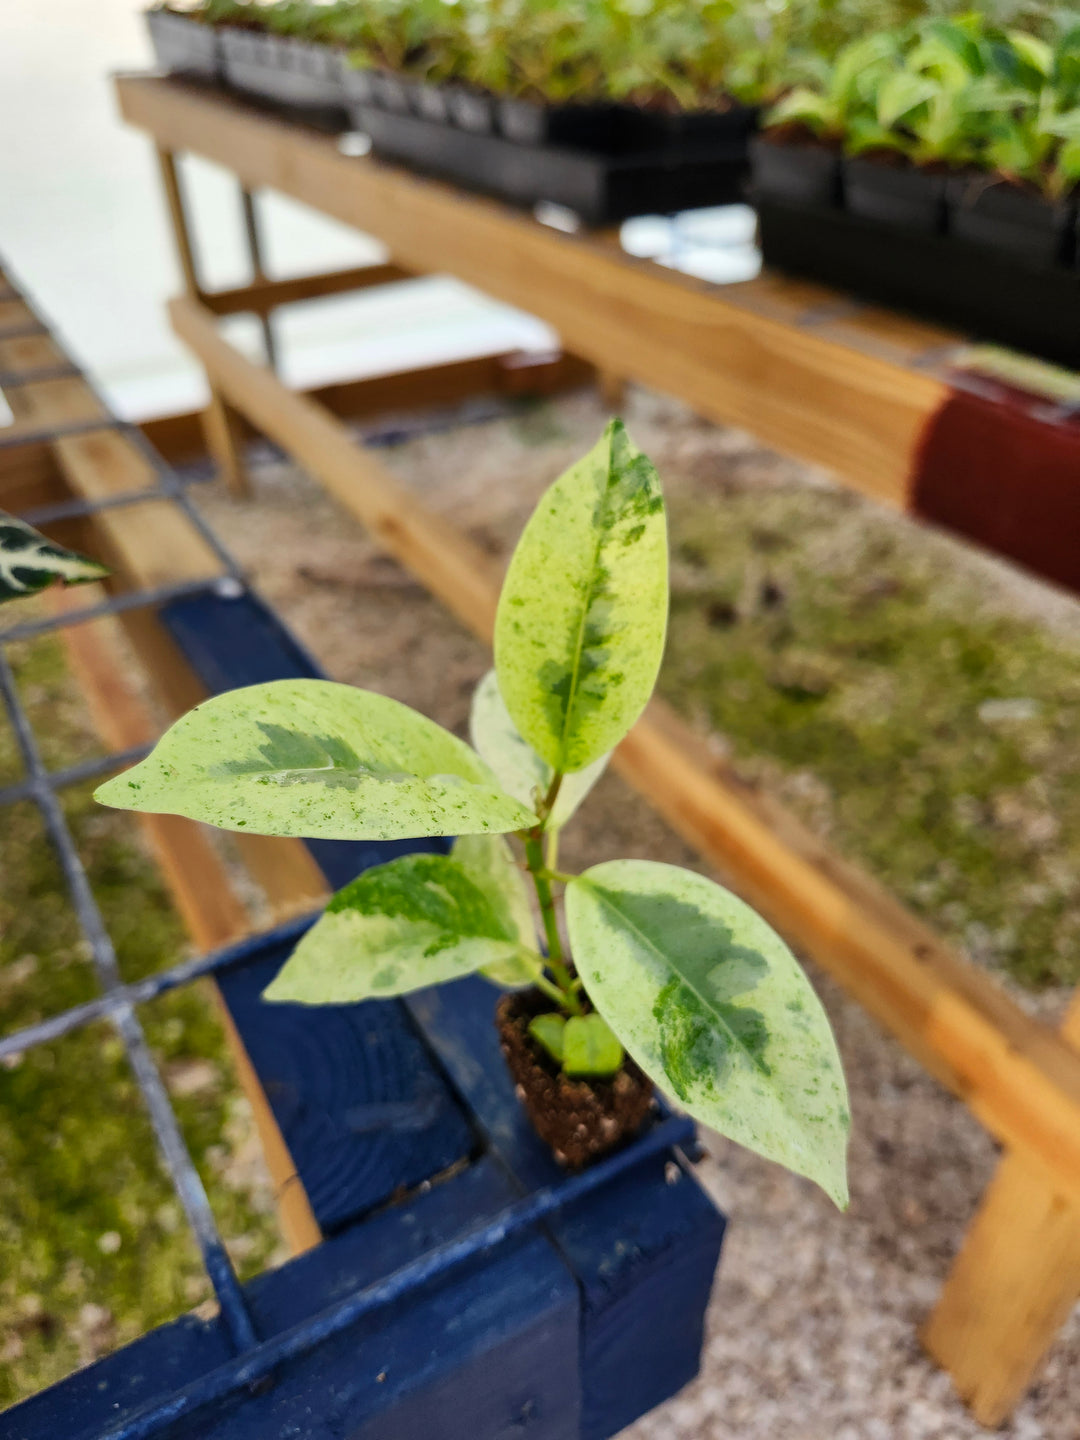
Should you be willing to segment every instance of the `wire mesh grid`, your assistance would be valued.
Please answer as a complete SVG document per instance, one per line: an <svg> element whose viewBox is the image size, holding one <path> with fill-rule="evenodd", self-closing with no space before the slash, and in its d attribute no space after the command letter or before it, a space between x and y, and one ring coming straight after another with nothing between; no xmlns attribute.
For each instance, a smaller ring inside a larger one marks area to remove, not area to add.
<svg viewBox="0 0 1080 1440"><path fill-rule="evenodd" d="M197 1410L264 1387L282 1364L308 1353L374 1311L544 1220L652 1154L695 1147L695 1126L683 1116L668 1116L634 1144L578 1174L532 1192L451 1240L288 1329L267 1337L260 1337L135 1009L157 996L244 964L274 945L297 940L314 921L313 915L299 917L206 955L174 965L138 982L126 982L58 796L64 788L134 763L149 747L135 747L51 772L44 763L5 648L13 642L207 591L233 599L250 590L237 564L197 510L179 477L165 464L138 427L112 418L92 381L78 365L67 363L55 369L86 384L103 410L98 420L20 432L18 443L48 442L82 430L121 429L151 465L157 482L151 487L98 500L72 500L21 512L24 519L38 525L153 499L175 502L207 542L222 565L222 575L201 581L134 590L51 616L0 627L0 699L9 718L25 772L24 779L0 789L0 807L27 800L36 804L57 854L79 925L87 942L101 993L96 997L0 1038L0 1061L55 1040L96 1021L111 1021L122 1041L173 1186L195 1236L235 1358L102 1431L96 1440L150 1440ZM45 378L40 369L0 373L0 390ZM18 333L50 334L37 318ZM0 330L0 342L14 332Z"/></svg>

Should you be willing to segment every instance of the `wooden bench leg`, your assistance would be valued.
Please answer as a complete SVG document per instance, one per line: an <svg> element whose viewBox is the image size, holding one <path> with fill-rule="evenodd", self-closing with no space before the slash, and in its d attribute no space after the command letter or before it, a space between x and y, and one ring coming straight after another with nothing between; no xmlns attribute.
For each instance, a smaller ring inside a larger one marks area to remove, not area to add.
<svg viewBox="0 0 1080 1440"><path fill-rule="evenodd" d="M244 466L238 419L226 404L220 394L211 386L210 402L202 418L207 447L231 493L238 497L248 497L251 492L250 480ZM179 175L173 153L158 146L157 154L162 182L186 293L194 299L201 295L195 250Z"/></svg>
<svg viewBox="0 0 1080 1440"><path fill-rule="evenodd" d="M1025 1393L1054 1338L1080 1296L1080 1206L1056 1190L1052 1178L1031 1160L1007 1153L986 1192L934 1312L924 1326L921 1339L929 1352L951 1375L959 1393L982 1424L993 1427L1003 1423ZM1080 1041L1080 1004L1074 1004L1062 1033L1073 1043Z"/></svg>
<svg viewBox="0 0 1080 1440"><path fill-rule="evenodd" d="M218 392L211 390L210 401L201 418L207 449L216 466L218 474L235 498L250 498L252 491L251 479L244 460L242 434L240 417L224 400Z"/></svg>

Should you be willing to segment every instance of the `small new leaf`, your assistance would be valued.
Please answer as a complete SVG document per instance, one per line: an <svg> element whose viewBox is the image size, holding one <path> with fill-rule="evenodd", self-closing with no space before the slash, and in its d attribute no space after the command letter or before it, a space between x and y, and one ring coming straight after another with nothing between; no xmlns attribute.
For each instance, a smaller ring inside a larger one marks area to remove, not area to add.
<svg viewBox="0 0 1080 1440"><path fill-rule="evenodd" d="M528 1027L528 1033L558 1064L562 1065L564 1056L564 1035L566 1027L566 1018L560 1014L549 1012L534 1017Z"/></svg>
<svg viewBox="0 0 1080 1440"><path fill-rule="evenodd" d="M577 1077L608 1078L614 1075L621 1066L624 1056L623 1046L601 1015L594 1013L582 1016L573 1016L567 1019L563 1036L563 1069L568 1076Z"/></svg>
<svg viewBox="0 0 1080 1440"><path fill-rule="evenodd" d="M537 823L535 814L502 791L484 763L466 744L426 717L386 696L323 680L284 680L231 691L200 704L171 727L144 761L98 788L96 799L115 808L180 814L230 830L310 838L378 839L507 832Z"/></svg>
<svg viewBox="0 0 1080 1440"><path fill-rule="evenodd" d="M0 604L38 592L57 581L67 585L98 580L108 574L106 567L78 553L56 545L24 522L0 510Z"/></svg>
<svg viewBox="0 0 1080 1440"><path fill-rule="evenodd" d="M331 899L324 914L305 936L263 996L269 1000L309 1004L350 1003L370 998L394 996L453 979L485 967L513 961L521 950L520 938L504 913L452 858L417 852L368 870Z"/></svg>
<svg viewBox="0 0 1080 1440"><path fill-rule="evenodd" d="M592 1001L637 1062L658 1084L672 1092L693 1117L759 1153L815 1180L840 1207L847 1205L846 1152L849 1118L845 1081L828 1021L803 972L779 936L742 901L705 877L661 863L625 860L596 865L566 887L566 915L576 968Z"/></svg>
<svg viewBox="0 0 1080 1440"><path fill-rule="evenodd" d="M496 672L492 669L480 682L474 694L470 718L470 735L474 747L491 768L503 789L523 804L532 805L537 794L544 796L551 786L554 772L551 767L522 737L515 726L499 690ZM547 823L547 829L559 829L566 824L607 766L611 754L605 754L584 769L564 776Z"/></svg>
<svg viewBox="0 0 1080 1440"><path fill-rule="evenodd" d="M632 445L620 421L612 421L595 447L547 490L529 521L515 551L500 596L495 629L495 658L499 689L518 731L554 770L577 773L610 751L631 728L650 696L662 658L667 618L667 542L663 499L659 479L649 460Z"/></svg>

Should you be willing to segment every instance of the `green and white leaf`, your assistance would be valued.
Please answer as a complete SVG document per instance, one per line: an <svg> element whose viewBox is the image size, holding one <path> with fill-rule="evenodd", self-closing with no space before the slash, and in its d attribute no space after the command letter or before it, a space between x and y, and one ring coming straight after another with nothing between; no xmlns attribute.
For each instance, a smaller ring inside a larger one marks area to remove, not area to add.
<svg viewBox="0 0 1080 1440"><path fill-rule="evenodd" d="M524 740L515 726L499 690L496 672L492 669L479 683L473 697L470 720L470 734L473 746L490 767L504 790L525 805L534 806L536 794L543 796L549 790L554 773L551 766ZM605 769L610 758L610 751L580 771L564 776L546 828L559 829L566 824Z"/></svg>
<svg viewBox="0 0 1080 1440"><path fill-rule="evenodd" d="M537 823L534 814L500 789L489 769L471 748L434 722L394 699L324 680L285 680L234 690L200 704L169 729L144 761L98 788L96 799L117 808L180 814L230 830L310 838L379 839L512 831Z"/></svg>
<svg viewBox="0 0 1080 1440"><path fill-rule="evenodd" d="M393 996L460 977L489 965L512 962L522 946L511 924L457 862L446 856L420 853L404 856L363 873L331 899L324 914L306 934L264 995L267 1000L313 1004L350 1003L370 998Z"/></svg>
<svg viewBox="0 0 1080 1440"><path fill-rule="evenodd" d="M602 1016L595 1012L586 1015L568 1017L562 1036L562 1062L564 1071L568 1076L605 1078L614 1075L623 1063L624 1048Z"/></svg>
<svg viewBox="0 0 1080 1440"><path fill-rule="evenodd" d="M109 573L106 567L78 553L56 545L23 521L0 511L0 603L37 593L58 580L66 585L99 580Z"/></svg>
<svg viewBox="0 0 1080 1440"><path fill-rule="evenodd" d="M527 884L521 870L515 863L509 845L502 835L473 835L459 837L453 844L451 856L475 884L483 891L505 930L517 940L519 949L513 956L482 969L485 978L506 988L516 988L532 984L543 969L543 960L536 948L537 934Z"/></svg>
<svg viewBox="0 0 1080 1440"><path fill-rule="evenodd" d="M567 885L566 914L575 966L592 1001L636 1061L658 1084L672 1092L692 1116L758 1153L816 1181L840 1207L847 1204L846 1157L849 1116L845 1080L828 1020L804 973L782 940L750 907L711 880L676 867L626 859L597 865Z"/></svg>
<svg viewBox="0 0 1080 1440"><path fill-rule="evenodd" d="M637 719L651 694L663 652L668 607L666 522L659 479L649 460L632 445L620 421L612 421L595 447L548 489L527 525L512 558L500 598L495 626L495 658L499 689L518 731L552 768L570 773L581 771L615 747Z"/></svg>

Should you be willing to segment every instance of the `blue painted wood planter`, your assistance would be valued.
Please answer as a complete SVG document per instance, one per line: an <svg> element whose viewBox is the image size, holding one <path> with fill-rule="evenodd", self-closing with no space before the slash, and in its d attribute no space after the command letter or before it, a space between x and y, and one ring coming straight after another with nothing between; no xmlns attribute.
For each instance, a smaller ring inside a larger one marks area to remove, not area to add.
<svg viewBox="0 0 1080 1440"><path fill-rule="evenodd" d="M492 1018L497 991L476 977L397 1001L317 1008L263 1004L258 997L291 948L278 943L219 979L222 993L264 1088L325 1237L322 1245L245 1286L262 1349L249 1358L235 1356L220 1321L182 1317L1 1416L1 1440L423 1440L603 1440L681 1388L698 1370L704 1314L726 1224L672 1147L693 1137L689 1123L662 1116L634 1144L577 1177L566 1178L528 1125L500 1053ZM207 595L174 603L161 616L200 677L214 692L276 678L318 675L314 662L254 596ZM444 849L446 841L381 843L311 842L313 856L336 888L366 867L415 848Z"/></svg>

